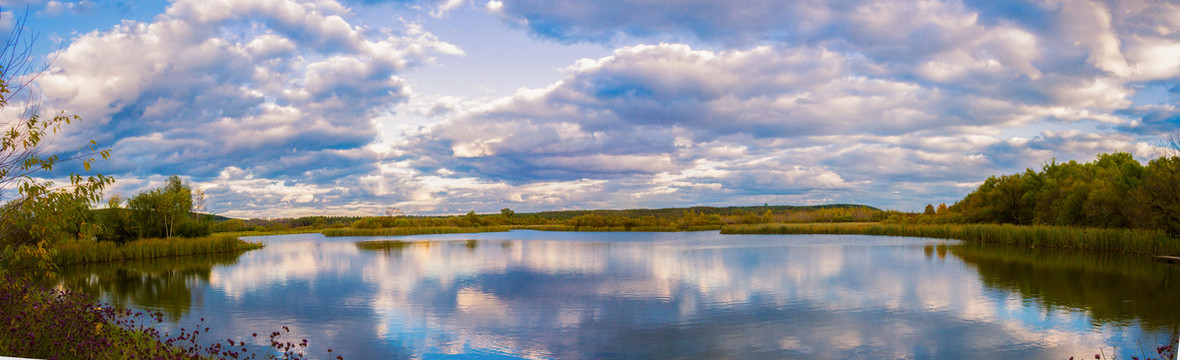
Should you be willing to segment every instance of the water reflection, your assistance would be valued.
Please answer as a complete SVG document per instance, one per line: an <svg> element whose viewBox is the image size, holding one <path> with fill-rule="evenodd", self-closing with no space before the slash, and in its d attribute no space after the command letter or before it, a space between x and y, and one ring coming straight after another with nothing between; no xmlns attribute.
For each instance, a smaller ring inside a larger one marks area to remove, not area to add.
<svg viewBox="0 0 1180 360"><path fill-rule="evenodd" d="M1177 296L1180 292L1180 266L1162 264L1149 257L1104 253L1087 253L1018 248L993 244L966 244L949 248L953 254L978 271L980 278L987 286L1018 294L1050 311L1054 309L1063 309L1088 312L1094 323L1104 325L1122 325L1137 323L1150 329L1165 331L1175 334L1180 323L1180 309Z"/></svg>
<svg viewBox="0 0 1180 360"><path fill-rule="evenodd" d="M106 264L86 264L64 268L48 281L90 294L103 301L118 307L133 307L163 312L170 321L177 321L190 311L194 303L202 299L200 290L208 286L212 269L217 266L231 266L235 264L240 253L226 253L196 256L138 260Z"/></svg>
<svg viewBox="0 0 1180 360"><path fill-rule="evenodd" d="M732 236L713 233L559 233L517 231L500 233L370 238L323 238L317 235L270 236L267 248L242 255L235 263L215 267L203 277L190 277L192 310L179 316L182 322L208 317L215 338L270 331L289 324L296 338L312 339L312 357L330 347L351 359L460 357L469 358L963 358L1063 358L1093 354L1099 347L1129 349L1141 338L1147 345L1175 331L1176 314L1164 306L1164 295L1177 293L1176 269L1118 260L1071 259L1063 270L1032 266L1041 260L930 239L857 236ZM132 303L144 306L187 308L182 301L145 292ZM1076 280L1074 285L1057 284L1054 278L1138 278L1117 286L1106 280ZM1099 286L1128 295L1099 297L1086 293ZM119 285L92 286L116 292ZM1129 298L1135 305L1116 304Z"/></svg>

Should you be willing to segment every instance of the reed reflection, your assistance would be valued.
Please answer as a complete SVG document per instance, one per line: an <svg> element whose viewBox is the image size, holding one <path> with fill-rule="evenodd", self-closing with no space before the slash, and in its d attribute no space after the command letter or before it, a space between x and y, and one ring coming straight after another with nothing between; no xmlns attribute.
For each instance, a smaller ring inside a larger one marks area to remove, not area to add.
<svg viewBox="0 0 1180 360"><path fill-rule="evenodd" d="M138 260L113 263L77 265L60 269L55 276L47 281L88 293L116 307L148 309L163 312L170 321L177 321L190 312L194 303L201 301L201 289L208 286L213 268L219 266L233 266L242 253L224 253L207 255Z"/></svg>
<svg viewBox="0 0 1180 360"><path fill-rule="evenodd" d="M1014 293L1043 306L1046 310L1059 309L1088 311L1094 323L1108 325L1127 325L1135 322L1148 329L1176 334L1180 325L1180 309L1176 295L1180 293L1180 267L1156 262L1150 257L1107 253L1079 252L1044 249L1031 249L991 244L972 243L948 247L951 253L976 270L985 286Z"/></svg>

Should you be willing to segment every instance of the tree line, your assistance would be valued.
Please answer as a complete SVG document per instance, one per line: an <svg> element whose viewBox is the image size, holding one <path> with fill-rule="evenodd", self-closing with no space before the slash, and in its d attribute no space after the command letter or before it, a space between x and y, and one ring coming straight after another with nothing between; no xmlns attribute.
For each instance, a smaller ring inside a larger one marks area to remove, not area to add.
<svg viewBox="0 0 1180 360"><path fill-rule="evenodd" d="M408 216L387 211L383 216L357 217L310 217L275 219L253 219L247 220L233 219L211 225L214 231L243 231L254 230L267 231L328 229L332 228L379 229L413 227L427 227L532 226L561 225L576 228L601 228L605 227L682 229L736 224L831 222L861 222L880 221L897 212L861 205L777 206L764 205L741 207L704 207L649 209L556 211L519 214L508 208L501 209L499 213L477 214L474 210L463 215L443 216Z"/></svg>
<svg viewBox="0 0 1180 360"><path fill-rule="evenodd" d="M951 206L928 204L923 214L911 220L927 222L970 223L1001 223L1027 225L1045 225L1120 228L1158 229L1173 235L1180 235L1180 148L1173 139L1170 146L1178 151L1153 159L1144 166L1130 154L1121 152L1099 154L1094 161L1083 163L1072 161L1060 163L1055 161L1045 165L1039 170L1028 169L1022 173L989 177L979 187Z"/></svg>

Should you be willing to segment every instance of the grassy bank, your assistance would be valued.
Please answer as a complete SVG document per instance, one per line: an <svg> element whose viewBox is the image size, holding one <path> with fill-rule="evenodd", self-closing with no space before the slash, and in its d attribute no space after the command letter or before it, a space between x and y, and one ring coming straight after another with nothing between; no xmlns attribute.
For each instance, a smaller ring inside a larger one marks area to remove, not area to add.
<svg viewBox="0 0 1180 360"><path fill-rule="evenodd" d="M232 236L216 235L200 238L146 239L133 241L120 245L109 242L70 242L57 244L52 248L51 259L54 264L58 266L116 261L183 256L251 250L260 248L264 245L244 241Z"/></svg>
<svg viewBox="0 0 1180 360"><path fill-rule="evenodd" d="M1180 239L1169 238L1163 231L1151 230L1090 228L1049 226L1026 226L995 224L951 224L943 225L921 224L846 223L815 223L811 224L773 224L725 226L721 231L725 234L850 234L904 236L939 238L988 243L997 243L1034 248L1070 249L1152 255L1180 255Z"/></svg>

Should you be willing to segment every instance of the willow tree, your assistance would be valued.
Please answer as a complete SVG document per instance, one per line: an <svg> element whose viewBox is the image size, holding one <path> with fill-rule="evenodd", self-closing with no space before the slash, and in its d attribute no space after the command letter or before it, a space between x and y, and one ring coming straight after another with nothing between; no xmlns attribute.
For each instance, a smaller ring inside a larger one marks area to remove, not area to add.
<svg viewBox="0 0 1180 360"><path fill-rule="evenodd" d="M109 150L95 151L93 140L72 154L51 154L47 149L62 128L81 118L61 112L47 117L41 116L37 102L39 98L29 86L37 76L48 68L48 64L38 66L33 60L33 43L37 36L25 33L25 16L17 18L8 39L0 50L0 204L0 261L13 266L53 267L48 260L48 247L55 242L84 238L94 232L85 221L90 216L89 204L101 200L103 187L113 182L112 178L99 174L87 176L71 173L64 179L50 180L57 175L51 173L57 165L79 160L88 173L96 157L109 158Z"/></svg>

